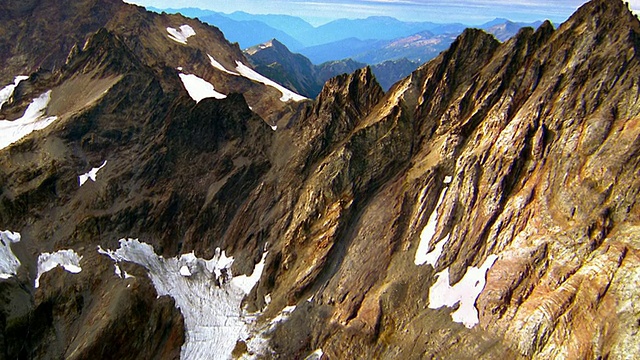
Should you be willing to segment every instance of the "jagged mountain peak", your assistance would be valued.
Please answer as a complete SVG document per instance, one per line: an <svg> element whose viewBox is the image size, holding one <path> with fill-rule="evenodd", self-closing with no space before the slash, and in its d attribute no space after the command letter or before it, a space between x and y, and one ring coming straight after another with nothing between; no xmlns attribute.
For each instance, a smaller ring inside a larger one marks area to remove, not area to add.
<svg viewBox="0 0 640 360"><path fill-rule="evenodd" d="M88 37L81 49L76 44L71 50L64 65L65 71L70 74L93 72L93 75L102 77L115 74L121 74L126 73L132 66L143 66L140 62L124 43L120 37L104 28L100 28L97 32Z"/></svg>
<svg viewBox="0 0 640 360"><path fill-rule="evenodd" d="M264 44L268 45L273 46L277 48L286 48L286 46L276 39L274 38Z"/></svg>
<svg viewBox="0 0 640 360"><path fill-rule="evenodd" d="M446 50L444 57L459 59L455 62L461 61L463 62L472 61L484 58L499 46L500 42L496 40L493 36L480 29L469 28L464 31L452 44L448 50ZM465 66L464 63L460 63L459 66Z"/></svg>
<svg viewBox="0 0 640 360"><path fill-rule="evenodd" d="M628 4L621 0L592 0L580 7L566 22L562 24L561 28L570 29L578 33L585 32L594 36L602 37L605 33L625 31L632 31L636 33L640 33L640 22L637 17L631 11Z"/></svg>
<svg viewBox="0 0 640 360"><path fill-rule="evenodd" d="M285 54L290 52L288 48L283 44L274 38L266 42L250 47L244 51L251 56L253 56L262 51L267 50L273 51L277 52L281 54Z"/></svg>
<svg viewBox="0 0 640 360"><path fill-rule="evenodd" d="M548 20L546 20L542 22L542 23L536 30L536 32L541 34L550 33L556 30L553 24Z"/></svg>
<svg viewBox="0 0 640 360"><path fill-rule="evenodd" d="M629 3L623 0L590 0L581 6L570 18L579 19L577 18L598 17L607 17L611 19L625 19L627 14L633 15L629 7Z"/></svg>
<svg viewBox="0 0 640 360"><path fill-rule="evenodd" d="M364 115L380 98L384 92L376 80L370 67L366 66L350 74L343 74L335 77L326 82L317 100L316 107L320 107L328 101L337 101L341 103L348 102L353 102L360 113L360 115Z"/></svg>

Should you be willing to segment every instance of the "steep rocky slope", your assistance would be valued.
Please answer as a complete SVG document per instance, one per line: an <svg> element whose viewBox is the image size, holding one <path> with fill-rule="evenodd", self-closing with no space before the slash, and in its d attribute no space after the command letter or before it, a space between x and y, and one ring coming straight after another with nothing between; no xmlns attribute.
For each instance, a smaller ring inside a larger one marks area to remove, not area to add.
<svg viewBox="0 0 640 360"><path fill-rule="evenodd" d="M215 85L215 90L223 94L242 93L254 110L269 122L273 114L286 106L286 102L276 100L284 95L281 91L258 81L251 81L237 68L249 65L238 46L228 43L220 31L197 20L186 18L178 14L170 15L160 15L146 11L142 8L126 4L118 0L92 0L56 3L42 0L34 0L27 2L9 1L2 4L0 10L5 18L0 25L0 31L4 34L0 56L0 65L4 70L0 78L0 83L10 83L15 75L34 73L39 69L54 71L61 69L69 57L81 49L87 37L102 28L116 36L136 58L155 72L165 91L172 91L165 82L166 72L177 69L182 73L194 75Z"/></svg>
<svg viewBox="0 0 640 360"><path fill-rule="evenodd" d="M621 1L593 0L555 31L548 22L536 30L524 29L504 44L480 30L467 30L444 52L384 93L369 67L328 80L315 101L283 102L275 88L266 99L252 92L256 83L234 74L233 58L220 57L207 78L218 92L233 84L240 93L194 101L183 87L177 65L134 31L97 30L50 71L41 70L19 83L0 114L10 120L24 119L32 99L48 100L35 119L53 123L0 150L0 227L2 238L0 250L1 340L6 358L100 358L112 347L119 358L242 358L439 358L639 358L636 336L639 329L638 193L640 24ZM108 21L150 17L160 22L172 19L125 6ZM52 253L62 266L40 275ZM174 29L187 21L197 34L208 30L181 17ZM2 71L0 79L9 84L18 73ZM206 68L196 60L193 71Z"/></svg>

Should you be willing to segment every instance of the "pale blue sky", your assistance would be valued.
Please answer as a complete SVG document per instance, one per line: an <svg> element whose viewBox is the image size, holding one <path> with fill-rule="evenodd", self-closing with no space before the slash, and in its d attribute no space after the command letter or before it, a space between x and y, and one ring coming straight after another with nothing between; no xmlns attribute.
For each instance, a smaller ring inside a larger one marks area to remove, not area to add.
<svg viewBox="0 0 640 360"><path fill-rule="evenodd" d="M171 8L194 7L228 13L236 11L243 11L256 14L286 14L301 17L315 25L339 18L360 18L379 15L391 16L407 21L460 22L467 24L479 24L499 17L508 18L515 21L529 21L549 19L556 23L563 21L587 0L423 0L314 0L310 1L294 0L184 0L180 1L170 0L125 0L140 5L161 8ZM640 0L630 0L631 8L635 10L640 9Z"/></svg>

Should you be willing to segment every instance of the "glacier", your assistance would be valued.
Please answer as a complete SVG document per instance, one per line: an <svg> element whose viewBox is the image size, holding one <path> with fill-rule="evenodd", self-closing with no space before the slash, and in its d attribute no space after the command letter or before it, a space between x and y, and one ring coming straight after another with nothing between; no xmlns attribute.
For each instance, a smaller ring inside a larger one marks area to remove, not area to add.
<svg viewBox="0 0 640 360"><path fill-rule="evenodd" d="M267 252L265 252L260 263L257 263L251 276L233 276L230 268L234 260L218 248L213 258L209 260L197 258L194 253L185 254L167 259L156 254L152 246L135 239L121 239L117 250L105 250L99 247L98 251L117 262L127 261L140 265L145 268L159 296L167 295L173 298L176 306L183 314L186 332L185 341L181 350L181 359L187 360L196 359L229 359L238 340L246 340L251 336L249 325L255 321L255 314L248 314L242 309L241 302L258 281L262 273Z"/></svg>
<svg viewBox="0 0 640 360"><path fill-rule="evenodd" d="M20 233L9 231L0 231L0 279L8 279L16 275L17 271L21 264L19 260L13 252L10 244L19 242L21 239Z"/></svg>

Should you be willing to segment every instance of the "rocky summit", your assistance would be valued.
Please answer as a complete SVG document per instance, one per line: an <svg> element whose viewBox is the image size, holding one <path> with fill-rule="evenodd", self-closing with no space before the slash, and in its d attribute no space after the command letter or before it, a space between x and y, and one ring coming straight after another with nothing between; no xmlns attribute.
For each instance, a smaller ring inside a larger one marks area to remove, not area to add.
<svg viewBox="0 0 640 360"><path fill-rule="evenodd" d="M640 205L636 200L640 187L640 22L620 0L592 0L556 29L548 21L536 29L526 28L504 43L480 30L467 29L448 49L384 92L369 67L329 79L313 101L256 72L236 44L229 44L216 28L179 15L155 14L115 0L10 0L0 3L0 211L0 359L227 359L231 358L326 359L549 359L640 359Z"/></svg>

